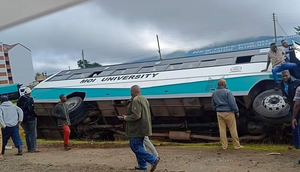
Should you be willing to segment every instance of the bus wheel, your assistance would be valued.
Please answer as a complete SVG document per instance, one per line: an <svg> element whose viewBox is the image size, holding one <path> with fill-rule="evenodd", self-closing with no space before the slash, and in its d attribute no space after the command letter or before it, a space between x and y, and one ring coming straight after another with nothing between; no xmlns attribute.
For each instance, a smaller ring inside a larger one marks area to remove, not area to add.
<svg viewBox="0 0 300 172"><path fill-rule="evenodd" d="M87 108L81 97L79 97L75 96L77 97L72 97L68 99L67 100L68 107L70 119L72 125L75 125L82 121L86 116L86 110Z"/></svg>
<svg viewBox="0 0 300 172"><path fill-rule="evenodd" d="M286 103L281 95L282 95L282 91L268 90L261 93L254 99L253 106L255 112L260 116L264 118L270 119L275 119L287 117L289 114L290 107L289 104Z"/></svg>

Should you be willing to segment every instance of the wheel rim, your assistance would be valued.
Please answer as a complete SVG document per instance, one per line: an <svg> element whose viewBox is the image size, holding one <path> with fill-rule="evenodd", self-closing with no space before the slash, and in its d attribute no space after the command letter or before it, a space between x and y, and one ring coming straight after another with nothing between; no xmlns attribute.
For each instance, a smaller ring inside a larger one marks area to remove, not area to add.
<svg viewBox="0 0 300 172"><path fill-rule="evenodd" d="M78 102L76 99L68 99L66 103L67 103L68 109L70 111L75 107Z"/></svg>
<svg viewBox="0 0 300 172"><path fill-rule="evenodd" d="M266 97L263 101L263 106L267 109L271 111L278 111L284 109L287 105L287 104L284 100L282 96L278 95L270 95Z"/></svg>

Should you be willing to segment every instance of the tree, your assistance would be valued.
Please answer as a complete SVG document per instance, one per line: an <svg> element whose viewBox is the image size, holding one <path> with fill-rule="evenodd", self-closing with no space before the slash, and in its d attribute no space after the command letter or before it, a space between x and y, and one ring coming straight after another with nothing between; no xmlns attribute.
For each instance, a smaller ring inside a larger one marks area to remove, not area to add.
<svg viewBox="0 0 300 172"><path fill-rule="evenodd" d="M96 62L92 63L90 61L84 60L85 66L86 68L97 67L102 66L102 65ZM83 67L84 69L83 60L78 60L77 63L78 67L82 69Z"/></svg>
<svg viewBox="0 0 300 172"><path fill-rule="evenodd" d="M298 27L294 27L296 31L296 34L300 35L300 26L296 26Z"/></svg>

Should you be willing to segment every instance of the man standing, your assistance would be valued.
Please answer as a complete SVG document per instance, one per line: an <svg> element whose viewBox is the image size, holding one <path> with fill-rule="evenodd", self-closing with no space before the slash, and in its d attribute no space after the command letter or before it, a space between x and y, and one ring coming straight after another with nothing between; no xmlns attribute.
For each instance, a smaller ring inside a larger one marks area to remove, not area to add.
<svg viewBox="0 0 300 172"><path fill-rule="evenodd" d="M289 71L286 70L282 72L282 81L280 86L281 92L282 90L283 97L286 97L288 102L290 105L290 111L293 115L294 101L293 101L297 87L300 86L300 82L299 80L295 80L292 78L291 77ZM300 145L300 137L299 126L295 126L297 127L294 129L292 129L293 139L293 147L289 147L290 149L294 149L293 148L299 149ZM299 120L299 116L295 119Z"/></svg>
<svg viewBox="0 0 300 172"><path fill-rule="evenodd" d="M56 105L54 111L54 117L58 118L57 119L57 123L59 127L62 127L64 135L64 149L66 150L70 150L71 148L69 145L69 138L71 131L69 126L71 125L70 119L69 116L68 106L66 102L67 101L67 97L63 94L59 96L60 101L59 104Z"/></svg>
<svg viewBox="0 0 300 172"><path fill-rule="evenodd" d="M32 97L30 97L31 91L31 90L28 86L24 91L24 95L19 98L17 104L17 106L21 108L23 110L24 116L23 121L21 126L22 126L25 132L26 141L27 147L28 152L32 153L35 152L35 153L40 152L40 150L36 148L36 137L37 139L36 126L37 122L36 115L34 109L34 102Z"/></svg>
<svg viewBox="0 0 300 172"><path fill-rule="evenodd" d="M147 152L144 147L143 142L146 136L152 135L151 116L150 109L148 100L141 95L140 87L137 85L131 86L131 92L132 100L127 107L127 115L124 115L123 118L126 122L126 133L129 138L131 150L135 153L138 163L138 167L135 167L135 169L140 170L147 170L147 162L152 165L151 172L155 170L160 158L152 155Z"/></svg>
<svg viewBox="0 0 300 172"><path fill-rule="evenodd" d="M228 127L230 131L231 136L234 148L235 149L240 149L244 147L240 145L240 144L238 136L236 123L235 114L238 118L239 116L239 110L234 97L230 90L226 89L226 82L223 78L218 81L218 86L217 90L214 91L212 95L212 105L213 109L217 112L217 116L220 134L220 140L222 145L222 149L227 149L228 147L228 143L226 131L226 127Z"/></svg>
<svg viewBox="0 0 300 172"><path fill-rule="evenodd" d="M13 141L15 146L18 150L18 153L15 155L22 155L22 141L19 134L19 124L22 122L23 118L23 113L22 109L15 105L10 101L9 100L7 96L2 96L1 99L0 112L3 117L6 127L4 128L2 132L3 136L2 155L5 153L5 147L10 137L11 137Z"/></svg>
<svg viewBox="0 0 300 172"><path fill-rule="evenodd" d="M284 40L282 40L281 43L283 47L283 49L285 53L285 60L286 62L290 62L290 52L294 49L292 47L288 45L288 43Z"/></svg>
<svg viewBox="0 0 300 172"><path fill-rule="evenodd" d="M3 142L2 135L2 131L0 131L0 150L1 154L0 157L0 161L3 161L4 159L2 153L3 145L2 147ZM4 121L3 114L4 113L0 113L0 126L1 130L7 127L6 126L6 125Z"/></svg>
<svg viewBox="0 0 300 172"><path fill-rule="evenodd" d="M268 60L267 64L266 69L262 70L262 72L266 72L268 69L271 61L272 63L272 72L274 79L276 85L275 90L279 90L279 85L280 85L277 73L280 72L284 71L282 70L287 70L294 69L296 73L297 64L288 62L285 62L285 54L283 50L277 47L276 43L271 43L270 46L270 50L268 54Z"/></svg>
<svg viewBox="0 0 300 172"><path fill-rule="evenodd" d="M294 129L298 129L298 132L300 128L299 126L300 120L299 120L300 104L300 87L297 87L294 99L295 103L294 101L294 106L292 120L292 128ZM300 164L300 154L299 157L298 164Z"/></svg>

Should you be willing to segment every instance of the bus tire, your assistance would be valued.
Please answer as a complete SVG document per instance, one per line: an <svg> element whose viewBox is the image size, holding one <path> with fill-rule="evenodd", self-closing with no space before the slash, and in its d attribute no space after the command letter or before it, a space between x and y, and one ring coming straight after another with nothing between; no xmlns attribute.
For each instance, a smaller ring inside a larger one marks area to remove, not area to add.
<svg viewBox="0 0 300 172"><path fill-rule="evenodd" d="M87 109L86 105L83 101L81 97L75 96L76 97L72 97L67 100L67 104L68 104L70 120L72 125L75 125L81 122L86 116L86 109Z"/></svg>
<svg viewBox="0 0 300 172"><path fill-rule="evenodd" d="M282 95L282 91L268 90L261 93L257 96L255 98L253 102L253 108L256 114L265 119L274 120L281 118L283 118L289 115L290 108L289 104L286 103L281 95Z"/></svg>

